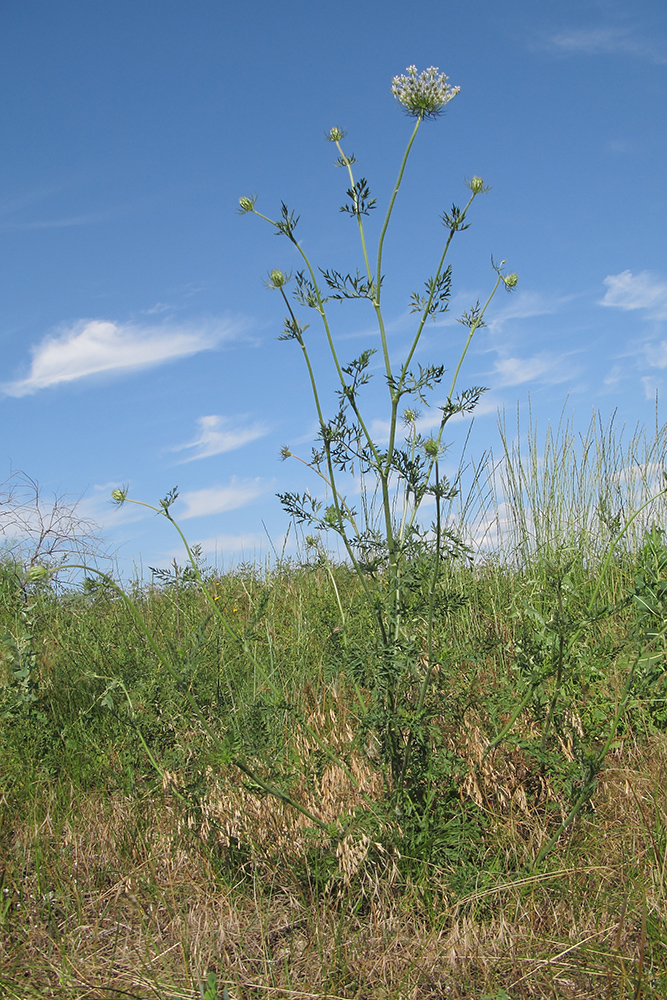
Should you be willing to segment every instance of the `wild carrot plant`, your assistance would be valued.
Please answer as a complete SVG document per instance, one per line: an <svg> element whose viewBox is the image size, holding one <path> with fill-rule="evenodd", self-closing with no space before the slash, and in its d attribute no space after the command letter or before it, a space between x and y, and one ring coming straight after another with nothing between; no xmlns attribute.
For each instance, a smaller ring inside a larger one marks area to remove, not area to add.
<svg viewBox="0 0 667 1000"><path fill-rule="evenodd" d="M366 721L375 732L394 795L417 807L428 793L424 783L427 768L426 703L433 672L441 667L447 653L435 639L434 623L441 598L441 577L444 562L465 555L465 547L448 525L442 509L456 494L458 487L443 474L440 464L446 427L455 415L473 412L485 388L477 385L460 392L458 384L464 359L499 287L512 291L518 279L491 260L496 275L485 302L478 301L458 319L465 331L459 354L449 372L441 360L424 366L416 360L426 326L449 310L452 282L449 252L455 235L467 229L473 201L488 189L477 175L467 182L470 193L463 208L455 204L440 217L445 230L440 256L422 291L411 292L409 307L415 318L409 348L401 362L393 362L383 303L383 260L390 223L411 151L423 122L438 119L459 90L434 66L421 73L413 66L394 78L391 89L396 101L414 122L375 248L368 243L365 220L377 207L366 178L355 176L355 158L342 148L346 132L335 126L326 135L338 153L336 164L345 170L349 182L342 210L356 225L359 241L359 267L346 273L317 266L296 237L299 217L283 202L277 219L258 211L256 197L241 197L240 214L261 217L294 246L300 265L293 275L272 268L266 284L281 295L286 312L281 339L297 343L305 364L317 418L318 436L310 458L302 459L285 446L281 455L304 462L319 480L324 493L322 500L307 492L280 494L284 509L297 521L320 533L333 533L340 541L363 589L375 626L373 642L355 671L371 695ZM377 327L377 347L369 347L350 362L341 358L329 304L366 299ZM314 312L329 353L337 383L338 406L328 417L311 356L311 336L302 315ZM383 440L372 434L372 415L363 404L363 390L375 373L374 355L379 354L378 371L386 386L387 434ZM348 474L372 483L378 506L363 504L360 511L342 483ZM420 408L430 406L441 383L447 388L438 405L441 415L432 434L419 431ZM425 524L423 512L427 499L435 506L435 520Z"/></svg>

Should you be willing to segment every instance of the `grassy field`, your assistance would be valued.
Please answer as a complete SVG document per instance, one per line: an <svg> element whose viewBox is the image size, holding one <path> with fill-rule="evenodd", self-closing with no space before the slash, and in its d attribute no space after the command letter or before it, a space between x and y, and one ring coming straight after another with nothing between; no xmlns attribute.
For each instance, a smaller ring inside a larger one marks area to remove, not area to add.
<svg viewBox="0 0 667 1000"><path fill-rule="evenodd" d="M0 570L2 659L0 994L17 998L342 998L497 1000L527 998L667 998L667 672L667 546L663 533L664 497L630 523L664 464L664 431L640 450L637 436L623 450L605 430L592 426L588 450L565 430L522 455L508 447L491 486L476 485L487 506L467 518L470 531L502 532L504 547L488 558L454 555L444 563L427 622L419 565L402 599L407 663L400 705L379 696L377 635L360 578L312 544L301 559L221 573L201 567L208 595L185 568L124 589L94 574L78 588L32 578L8 553ZM387 732L406 750L400 790L388 759Z"/></svg>

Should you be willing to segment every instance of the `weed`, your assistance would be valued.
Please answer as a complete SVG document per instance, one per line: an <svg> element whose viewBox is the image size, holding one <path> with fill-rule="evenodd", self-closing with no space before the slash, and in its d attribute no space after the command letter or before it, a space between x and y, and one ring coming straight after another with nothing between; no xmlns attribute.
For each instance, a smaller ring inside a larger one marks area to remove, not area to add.
<svg viewBox="0 0 667 1000"><path fill-rule="evenodd" d="M371 670L361 678L370 695L364 725L375 733L391 796L397 808L426 815L431 754L427 703L433 673L442 667L442 653L434 641L434 623L441 600L442 569L445 562L466 557L466 548L445 522L442 508L456 496L457 486L442 476L439 463L447 424L456 414L472 412L485 389L479 386L456 393L459 373L475 332L484 325L485 313L500 285L510 292L517 284L517 275L507 275L495 264L496 280L486 302L474 306L458 320L468 330L434 432L426 435L419 430L420 407L426 407L445 374L445 365L415 363L426 324L449 310L453 270L447 260L454 234L469 228L468 214L476 197L488 190L477 176L467 183L471 194L463 209L455 205L441 216L447 235L433 275L425 281L424 293L412 292L409 309L417 316L410 347L401 364L392 364L381 300L385 281L382 271L385 240L409 156L423 121L436 118L459 91L433 66L419 76L414 65L393 81L392 94L415 122L381 228L375 255L371 256L364 221L377 206L365 178L354 180L354 158L343 151L344 130L332 128L327 137L339 153L336 163L346 171L350 184L342 211L357 222L362 268L348 273L315 267L295 235L299 217L283 203L277 220L258 212L255 198L240 198L240 212L262 218L293 245L303 269L295 271L295 308L315 311L320 322L338 384L338 409L327 419L311 355L306 323L302 322L285 291L292 277L277 269L270 270L267 286L279 293L288 312L281 339L297 342L305 363L319 427L318 443L308 461L283 448L283 458L296 458L309 467L327 491L326 501L305 493L281 494L283 508L297 522L318 533L311 543L317 548L317 538L332 532L341 542L358 579L375 630ZM340 360L328 303L365 299L374 314L379 336L382 374L387 390L387 444L371 436L369 416L363 412L362 395L374 375L373 349L367 349L348 364ZM340 481L350 474L366 482L378 500L378 509L365 503L359 512L343 491ZM426 498L434 499L436 514L433 524L425 527L421 513ZM348 646L347 626L341 608L342 641Z"/></svg>

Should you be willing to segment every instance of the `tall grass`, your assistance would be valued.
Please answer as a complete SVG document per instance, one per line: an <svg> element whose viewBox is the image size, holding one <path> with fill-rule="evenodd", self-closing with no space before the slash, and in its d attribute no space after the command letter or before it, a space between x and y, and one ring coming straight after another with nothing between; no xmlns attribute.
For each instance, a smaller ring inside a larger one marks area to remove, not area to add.
<svg viewBox="0 0 667 1000"><path fill-rule="evenodd" d="M601 565L615 539L625 527L618 553L637 554L650 524L664 524L667 498L664 492L667 427L659 425L656 402L656 425L650 430L638 425L630 434L625 427L618 427L615 413L606 421L594 411L584 431L575 430L574 415L568 418L564 409L556 426L549 424L542 440L530 409L526 427L517 408L515 425L509 427L504 412L500 422L501 456L487 455L478 469L468 502L457 526L478 552L499 555L506 561L527 566L575 550L583 553L590 566ZM641 515L630 520L643 508Z"/></svg>

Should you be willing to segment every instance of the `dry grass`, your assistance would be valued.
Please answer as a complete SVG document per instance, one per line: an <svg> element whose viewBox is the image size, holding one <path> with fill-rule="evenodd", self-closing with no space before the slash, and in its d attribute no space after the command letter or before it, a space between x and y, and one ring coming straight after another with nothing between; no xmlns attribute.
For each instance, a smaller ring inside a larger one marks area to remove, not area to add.
<svg viewBox="0 0 667 1000"><path fill-rule="evenodd" d="M188 833L174 775L166 790L133 798L92 796L65 804L45 800L40 815L5 821L3 841L4 888L0 969L7 997L196 997L209 969L238 997L457 998L497 997L502 987L511 998L667 997L667 739L655 739L642 748L626 743L611 756L594 798L595 812L584 817L551 859L551 870L512 876L497 863L504 853L516 872L529 863L541 836L530 834L530 811L499 795L494 830L486 847L496 869L479 872L478 887L461 899L450 887L450 872L433 868L429 877L401 882L397 858L354 827L334 844L289 806L270 798L256 799L230 777L209 776L209 791L202 808L203 822ZM348 773L326 766L310 805L323 820L355 812L364 796L381 796L381 787L367 765L352 759ZM329 882L316 885L311 874L314 860L329 872Z"/></svg>

